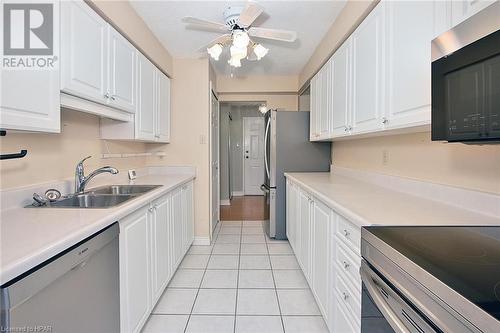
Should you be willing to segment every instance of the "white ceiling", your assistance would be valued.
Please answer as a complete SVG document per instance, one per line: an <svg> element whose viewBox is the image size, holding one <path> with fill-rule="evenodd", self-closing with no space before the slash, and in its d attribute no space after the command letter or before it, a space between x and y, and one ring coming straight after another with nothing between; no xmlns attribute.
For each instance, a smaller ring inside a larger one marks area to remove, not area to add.
<svg viewBox="0 0 500 333"><path fill-rule="evenodd" d="M327 1L310 1L258 1L266 10L253 24L255 26L298 31L298 39L293 43L264 40L259 41L271 51L260 61L242 61L242 68L234 69L234 74L238 76L255 75L294 75L299 73L345 4L345 0ZM230 5L245 5L245 1L137 1L131 1L134 8L165 47L174 57L193 58L208 56L203 53L199 53L198 49L217 37L222 33L200 30L187 25L180 20L185 16L193 16L223 23L223 10ZM230 53L226 49L218 62L212 61L217 73L227 75L231 74L231 69L227 62Z"/></svg>

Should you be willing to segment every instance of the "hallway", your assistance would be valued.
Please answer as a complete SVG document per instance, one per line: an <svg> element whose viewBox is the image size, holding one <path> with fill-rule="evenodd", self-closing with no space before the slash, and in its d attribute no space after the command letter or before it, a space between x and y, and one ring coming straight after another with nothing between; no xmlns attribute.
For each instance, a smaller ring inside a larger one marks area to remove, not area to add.
<svg viewBox="0 0 500 333"><path fill-rule="evenodd" d="M143 331L145 333L195 332L206 333L244 332L267 333L288 332L328 333L317 305L288 242L272 240L265 235L260 221L223 221L216 229L214 246L192 246L149 319Z"/></svg>
<svg viewBox="0 0 500 333"><path fill-rule="evenodd" d="M233 197L230 205L224 205L220 206L220 221L258 221L268 219L265 207L265 196L242 196L240 197Z"/></svg>

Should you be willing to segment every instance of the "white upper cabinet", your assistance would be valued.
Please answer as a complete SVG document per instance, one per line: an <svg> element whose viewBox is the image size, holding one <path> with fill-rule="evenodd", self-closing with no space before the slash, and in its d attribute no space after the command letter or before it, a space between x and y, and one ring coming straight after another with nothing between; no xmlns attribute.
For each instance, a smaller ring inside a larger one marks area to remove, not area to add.
<svg viewBox="0 0 500 333"><path fill-rule="evenodd" d="M137 113L135 121L136 127L136 138L144 140L154 140L156 135L155 114L156 107L155 104L155 90L157 81L156 78L156 69L152 63L142 55L138 53L138 104Z"/></svg>
<svg viewBox="0 0 500 333"><path fill-rule="evenodd" d="M20 130L59 133L60 129L59 80L59 70L2 70L1 74L0 93L0 128L8 130Z"/></svg>
<svg viewBox="0 0 500 333"><path fill-rule="evenodd" d="M453 26L458 24L487 7L495 2L495 0L455 0L451 2L452 22Z"/></svg>
<svg viewBox="0 0 500 333"><path fill-rule="evenodd" d="M312 141L316 140L318 136L317 127L317 121L316 121L318 114L319 110L318 105L318 97L320 90L318 84L318 73L310 80L310 140Z"/></svg>
<svg viewBox="0 0 500 333"><path fill-rule="evenodd" d="M132 44L114 29L110 25L108 29L109 35L109 84L110 104L116 107L127 111L133 113L135 112L137 95L136 92L136 51Z"/></svg>
<svg viewBox="0 0 500 333"><path fill-rule="evenodd" d="M330 91L331 83L330 60L325 65L320 72L320 89L319 108L318 116L316 119L319 139L323 139L328 137L330 133L330 116L331 96Z"/></svg>
<svg viewBox="0 0 500 333"><path fill-rule="evenodd" d="M384 32L385 20L385 14L384 12L385 2L380 2L354 32L351 37L352 41L353 55L352 74L352 120L351 124L353 133L359 133L375 131L383 128L383 100L384 84L385 54L384 50L385 40Z"/></svg>
<svg viewBox="0 0 500 333"><path fill-rule="evenodd" d="M157 77L156 100L157 105L156 108L156 133L155 135L158 141L165 142L170 142L170 79L164 74L158 71L157 72Z"/></svg>
<svg viewBox="0 0 500 333"><path fill-rule="evenodd" d="M430 123L431 83L431 42L434 37L435 29L433 22L445 20L445 18L435 18L436 13L434 3L430 1L386 1L388 25L387 31L388 51L387 110L387 128L394 128L403 127L412 124L421 125Z"/></svg>
<svg viewBox="0 0 500 333"><path fill-rule="evenodd" d="M351 105L350 101L351 81L351 40L347 40L337 51L332 58L330 67L332 79L332 83L330 91L332 101L331 116L331 133L334 137L348 134L350 123L350 109Z"/></svg>
<svg viewBox="0 0 500 333"><path fill-rule="evenodd" d="M108 23L103 19L83 1L62 1L61 7L61 90L66 93L96 102L106 104L109 96L108 89Z"/></svg>

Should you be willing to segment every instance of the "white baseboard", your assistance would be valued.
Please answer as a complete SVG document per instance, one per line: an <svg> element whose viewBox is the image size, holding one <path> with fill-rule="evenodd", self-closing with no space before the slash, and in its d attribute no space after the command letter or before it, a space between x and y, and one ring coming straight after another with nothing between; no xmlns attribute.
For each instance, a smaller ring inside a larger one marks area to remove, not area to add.
<svg viewBox="0 0 500 333"><path fill-rule="evenodd" d="M230 204L230 200L228 199L226 200L220 200L220 205L225 206L231 205Z"/></svg>
<svg viewBox="0 0 500 333"><path fill-rule="evenodd" d="M232 192L233 196L243 196L245 195L243 191L234 191Z"/></svg>
<svg viewBox="0 0 500 333"><path fill-rule="evenodd" d="M211 245L210 242L210 238L205 236L196 236L193 241L192 245L202 245L207 246Z"/></svg>

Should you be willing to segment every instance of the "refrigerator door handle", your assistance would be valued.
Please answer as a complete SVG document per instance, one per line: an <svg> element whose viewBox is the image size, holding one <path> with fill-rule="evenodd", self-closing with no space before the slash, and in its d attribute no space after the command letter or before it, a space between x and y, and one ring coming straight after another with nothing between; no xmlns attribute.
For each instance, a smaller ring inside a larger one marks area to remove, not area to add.
<svg viewBox="0 0 500 333"><path fill-rule="evenodd" d="M265 193L270 193L270 191L265 184L262 184L260 187L261 190Z"/></svg>
<svg viewBox="0 0 500 333"><path fill-rule="evenodd" d="M271 118L270 116L266 125L265 136L264 146L265 150L264 152L265 166L267 177L269 180L270 176L269 169L269 165L267 157L268 154L267 149L267 144L268 140Z"/></svg>

